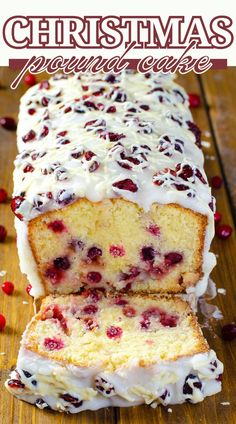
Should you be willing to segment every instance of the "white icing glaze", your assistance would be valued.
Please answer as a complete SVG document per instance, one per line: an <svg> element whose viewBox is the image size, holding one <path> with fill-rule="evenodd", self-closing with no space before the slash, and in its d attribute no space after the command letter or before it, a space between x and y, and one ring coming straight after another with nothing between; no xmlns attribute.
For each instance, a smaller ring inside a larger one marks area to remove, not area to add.
<svg viewBox="0 0 236 424"><path fill-rule="evenodd" d="M210 190L203 167L203 154L195 143L195 136L188 126L192 119L185 91L175 83L170 75L153 74L148 78L141 74L125 72L116 77L116 82L110 85L105 74L76 76L59 79L52 78L49 82L49 87L34 86L22 97L17 135L20 154L15 161L14 184L14 196L23 196L24 200L16 212L23 216L25 223L17 225L18 245L22 272L26 273L32 285L35 298L43 294L43 290L27 239L27 221L44 212L62 207L81 196L95 202L120 196L138 204L147 212L155 201L161 204L175 203L208 216L203 259L203 277L195 287L190 287L189 292L199 297L205 292L209 274L215 264L214 254L209 253L210 244L214 234L214 224L213 213L209 206L212 200ZM130 178L135 185L135 192L117 188L112 184ZM187 180L182 178L184 165L189 165L192 169L192 174ZM31 130L35 131L35 137L33 141L24 142L23 138ZM110 142L112 134L120 135L120 140ZM89 161L84 152L92 151L94 155ZM107 113L111 106L117 108L115 113ZM44 137L41 135L46 126L48 134ZM163 171L168 168L175 171L175 174ZM36 112L31 116L28 109L32 109ZM75 110L82 110L86 113L79 113ZM100 95L93 95L101 90ZM122 101L117 101L117 94ZM132 112L133 107L137 112ZM180 164L180 169L175 167Z"/></svg>
<svg viewBox="0 0 236 424"><path fill-rule="evenodd" d="M26 349L23 342L19 355L17 365L17 372L11 373L11 378L20 379L25 386L24 388L10 388L6 381L6 388L19 398L31 403L36 403L36 399L43 399L52 409L74 413L89 409L94 410L109 406L130 406L145 403L155 407L160 403L164 405L182 403L188 400L192 403L200 402L207 396L213 395L221 390L221 382L216 380L223 371L223 364L217 359L214 350L209 350L208 352L184 357L175 361L163 361L148 367L140 367L134 358L122 368L117 369L112 374L96 367L92 368L82 368L53 361L42 357L37 354ZM68 394L81 402L77 408L59 396ZM22 370L32 374L28 378Z"/></svg>

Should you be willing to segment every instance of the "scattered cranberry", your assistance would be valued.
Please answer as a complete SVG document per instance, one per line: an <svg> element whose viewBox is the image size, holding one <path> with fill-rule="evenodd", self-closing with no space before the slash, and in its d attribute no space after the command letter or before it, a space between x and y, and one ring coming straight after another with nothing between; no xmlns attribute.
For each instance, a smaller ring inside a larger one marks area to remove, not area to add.
<svg viewBox="0 0 236 424"><path fill-rule="evenodd" d="M155 236L159 236L160 234L160 228L155 224L151 224L147 227L147 231L153 235Z"/></svg>
<svg viewBox="0 0 236 424"><path fill-rule="evenodd" d="M173 265L174 265L181 262L183 258L184 257L180 254L176 252L171 252L165 255L165 264L166 266Z"/></svg>
<svg viewBox="0 0 236 424"><path fill-rule="evenodd" d="M109 106L106 111L106 113L115 113L116 111L116 107L114 106Z"/></svg>
<svg viewBox="0 0 236 424"><path fill-rule="evenodd" d="M214 189L220 189L222 185L223 181L221 177L219 176L213 176L211 180L211 184Z"/></svg>
<svg viewBox="0 0 236 424"><path fill-rule="evenodd" d="M30 294L30 292L32 288L32 285L30 284L28 284L26 288L26 292L29 296Z"/></svg>
<svg viewBox="0 0 236 424"><path fill-rule="evenodd" d="M35 140L36 136L36 134L34 130L30 130L27 134L24 134L26 135L22 137L22 139L25 143L28 142Z"/></svg>
<svg viewBox="0 0 236 424"><path fill-rule="evenodd" d="M221 330L222 337L224 340L231 341L235 339L236 337L236 325L234 324L227 324L223 326Z"/></svg>
<svg viewBox="0 0 236 424"><path fill-rule="evenodd" d="M5 317L1 314L0 315L0 331L1 331L5 328L6 322L6 321Z"/></svg>
<svg viewBox="0 0 236 424"><path fill-rule="evenodd" d="M216 229L216 233L217 237L223 240L224 240L230 237L232 233L233 230L231 226L227 225L218 225Z"/></svg>
<svg viewBox="0 0 236 424"><path fill-rule="evenodd" d="M102 249L99 248L95 246L94 246L89 249L87 254L88 258L92 260L96 260L98 257L102 256Z"/></svg>
<svg viewBox="0 0 236 424"><path fill-rule="evenodd" d="M9 281L5 281L2 285L2 291L8 295L11 295L13 293L14 289L14 285L13 283Z"/></svg>
<svg viewBox="0 0 236 424"><path fill-rule="evenodd" d="M1 188L0 189L0 203L2 203L6 202L7 198L7 193L5 189Z"/></svg>
<svg viewBox="0 0 236 424"><path fill-rule="evenodd" d="M1 118L0 119L0 125L5 129L10 131L14 131L16 128L16 123L14 119L15 118L9 117L3 117Z"/></svg>
<svg viewBox="0 0 236 424"><path fill-rule="evenodd" d="M63 257L59 257L57 258L53 261L55 268L65 270L69 269L71 264L70 263L70 262L67 256Z"/></svg>
<svg viewBox="0 0 236 424"><path fill-rule="evenodd" d="M216 224L217 224L221 221L222 217L221 213L217 211L214 213L214 219Z"/></svg>
<svg viewBox="0 0 236 424"><path fill-rule="evenodd" d="M114 339L119 339L122 335L123 331L122 328L113 326L111 326L107 329L106 333L109 338Z"/></svg>
<svg viewBox="0 0 236 424"><path fill-rule="evenodd" d="M123 313L126 317L131 317L129 318L136 316L136 310L132 307L128 305L127 305L125 306L124 307L122 311Z"/></svg>
<svg viewBox="0 0 236 424"><path fill-rule="evenodd" d="M22 389L26 386L19 380L15 379L14 379L12 379L7 382L7 383L9 387L19 389L17 388Z"/></svg>
<svg viewBox="0 0 236 424"><path fill-rule="evenodd" d="M91 283L99 283L101 281L102 277L100 273L98 272L96 272L92 271L88 273L87 276L87 280Z"/></svg>
<svg viewBox="0 0 236 424"><path fill-rule="evenodd" d="M190 107L195 108L199 107L201 103L201 100L199 95L195 93L189 93L189 95L188 95Z"/></svg>
<svg viewBox="0 0 236 424"><path fill-rule="evenodd" d="M30 173L28 172L32 173L34 171L34 167L30 164L29 164L25 166L23 170L24 173Z"/></svg>
<svg viewBox="0 0 236 424"><path fill-rule="evenodd" d="M130 179L126 179L113 183L113 187L117 188L121 190L125 190L133 192L137 192L138 188L136 184Z"/></svg>
<svg viewBox="0 0 236 424"><path fill-rule="evenodd" d="M98 307L96 305L90 304L88 305L86 305L83 309L83 313L87 314L91 315L89 314L94 314L98 311Z"/></svg>
<svg viewBox="0 0 236 424"><path fill-rule="evenodd" d="M63 340L59 339L58 340L55 336L54 338L45 338L44 343L45 348L50 351L57 350L59 350L63 348L64 347L64 343Z"/></svg>
<svg viewBox="0 0 236 424"><path fill-rule="evenodd" d="M153 247L149 246L147 247L143 247L141 251L141 256L142 260L146 261L150 261L154 260L155 256L155 249L154 251Z"/></svg>
<svg viewBox="0 0 236 424"><path fill-rule="evenodd" d="M121 257L125 255L125 250L123 246L115 245L111 245L109 249L110 254L114 257Z"/></svg>
<svg viewBox="0 0 236 424"><path fill-rule="evenodd" d="M24 81L29 87L30 85L30 87L35 85L37 81L36 82L36 78L35 75L29 73L29 74L26 75Z"/></svg>
<svg viewBox="0 0 236 424"><path fill-rule="evenodd" d="M66 228L63 222L64 221L58 220L56 220L51 222L47 225L48 227L48 228L52 230L52 231L56 233L60 233L67 230L66 229Z"/></svg>
<svg viewBox="0 0 236 424"><path fill-rule="evenodd" d="M17 196L11 200L11 208L16 217L18 217L18 219L23 220L23 215L19 213L16 212L17 210L25 200L25 198L21 196Z"/></svg>
<svg viewBox="0 0 236 424"><path fill-rule="evenodd" d="M0 225L0 242L4 242L6 238L7 234L7 232L4 226Z"/></svg>
<svg viewBox="0 0 236 424"><path fill-rule="evenodd" d="M28 114L30 115L34 115L36 112L37 111L33 108L29 108L28 110Z"/></svg>

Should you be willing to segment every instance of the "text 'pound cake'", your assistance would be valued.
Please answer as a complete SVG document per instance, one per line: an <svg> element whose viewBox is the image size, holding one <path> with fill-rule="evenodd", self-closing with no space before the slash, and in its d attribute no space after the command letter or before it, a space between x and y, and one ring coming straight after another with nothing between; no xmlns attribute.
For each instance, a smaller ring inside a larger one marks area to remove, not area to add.
<svg viewBox="0 0 236 424"><path fill-rule="evenodd" d="M127 71L117 75L106 74L73 76L59 75L30 88L22 98L17 136L19 153L15 162L13 210L16 216L17 241L22 271L26 274L33 287L31 294L38 298L48 293L65 294L78 292L83 286L138 292L154 293L158 292L171 293L192 292L198 297L205 292L209 274L215 264L215 257L209 250L214 231L213 204L211 193L203 167L203 155L200 148L201 137L199 128L193 123L185 91L175 83L171 75L153 74L141 74Z"/></svg>
<svg viewBox="0 0 236 424"><path fill-rule="evenodd" d="M107 297L95 289L87 289L82 295L58 296L49 296L44 299L40 310L28 326L23 337L17 365L6 384L7 389L20 399L35 404L40 408L47 408L74 413L89 409L94 410L109 406L130 406L145 403L154 407L160 404L166 405L187 402L194 403L201 402L205 397L219 392L221 388L223 365L216 357L215 352L209 349L195 317L192 313L187 302L175 297L128 295L111 295Z"/></svg>

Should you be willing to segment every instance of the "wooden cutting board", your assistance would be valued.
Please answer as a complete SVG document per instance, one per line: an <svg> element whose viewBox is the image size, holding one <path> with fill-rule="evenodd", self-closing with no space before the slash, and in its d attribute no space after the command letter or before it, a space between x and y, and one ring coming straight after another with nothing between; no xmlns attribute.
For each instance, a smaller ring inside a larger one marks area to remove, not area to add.
<svg viewBox="0 0 236 424"><path fill-rule="evenodd" d="M219 306L224 318L220 321L211 321L204 331L210 345L216 352L225 365L223 388L222 393L209 398L197 405L189 404L174 406L170 409L162 407L155 409L145 406L126 408L109 408L94 412L83 412L75 416L40 410L35 407L15 399L4 389L4 382L12 368L16 364L17 354L22 333L33 314L32 299L26 294L25 289L27 282L25 277L20 273L16 248L13 215L8 204L0 205L0 224L5 225L9 233L6 242L0 245L0 270L6 270L8 274L0 279L0 284L7 279L14 282L16 289L12 296L7 296L0 291L0 312L6 316L7 326L0 336L0 424L50 424L55 423L59 424L88 423L94 424L121 423L143 424L147 423L190 424L194 423L207 424L231 424L236 423L236 381L235 352L236 342L224 342L220 336L222 326L226 323L234 321L236 313L236 242L235 233L226 241L215 239L213 243L213 251L218 255L218 264L211 276L219 288L225 287L226 295L219 294L213 302ZM217 201L217 208L223 215L223 222L233 226L232 211L230 206L236 198L232 189L236 175L232 175L235 164L232 159L236 156L235 118L236 114L236 68L222 71L211 71L199 78L193 74L179 77L179 82L190 92L200 93L202 101L201 107L193 111L195 121L203 131L203 139L210 143L203 148L206 157L206 170L209 178L215 175L223 175L225 182L223 188L214 191ZM0 128L0 187L6 188L10 196L12 189L12 179L13 163L16 153L16 137L15 132L10 132ZM17 90L13 91L6 86L0 87L0 116L12 116L17 117L20 97L26 89L23 83ZM8 80L13 79L14 73L6 69L0 71L5 73L4 78L0 79L1 86ZM228 401L229 405L221 404ZM232 195L231 200L228 193Z"/></svg>

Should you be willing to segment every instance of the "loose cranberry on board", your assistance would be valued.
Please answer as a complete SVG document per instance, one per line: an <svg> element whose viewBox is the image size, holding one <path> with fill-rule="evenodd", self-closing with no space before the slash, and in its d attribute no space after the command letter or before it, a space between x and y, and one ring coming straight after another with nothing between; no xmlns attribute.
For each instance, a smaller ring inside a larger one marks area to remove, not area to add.
<svg viewBox="0 0 236 424"><path fill-rule="evenodd" d="M189 93L188 97L189 99L189 103L191 108L196 108L200 106L201 104L201 100L199 95L195 93Z"/></svg>
<svg viewBox="0 0 236 424"><path fill-rule="evenodd" d="M1 188L0 189L0 203L2 203L6 202L7 198L7 193L5 189Z"/></svg>
<svg viewBox="0 0 236 424"><path fill-rule="evenodd" d="M231 235L233 230L231 226L229 225L219 225L216 229L216 233L217 237L223 240L228 239Z"/></svg>
<svg viewBox="0 0 236 424"><path fill-rule="evenodd" d="M6 321L5 317L1 314L0 315L0 331L1 331L5 328L6 322Z"/></svg>
<svg viewBox="0 0 236 424"><path fill-rule="evenodd" d="M14 118L10 117L4 117L0 118L0 125L5 129L10 131L14 131L16 128L16 122Z"/></svg>
<svg viewBox="0 0 236 424"><path fill-rule="evenodd" d="M13 283L9 281L5 281L2 285L2 291L8 295L11 295L13 293L14 289L14 285Z"/></svg>

